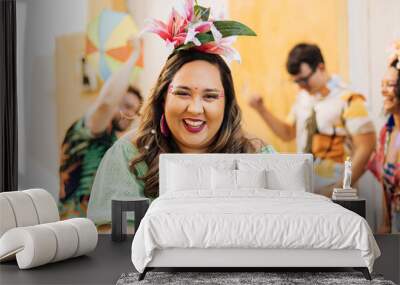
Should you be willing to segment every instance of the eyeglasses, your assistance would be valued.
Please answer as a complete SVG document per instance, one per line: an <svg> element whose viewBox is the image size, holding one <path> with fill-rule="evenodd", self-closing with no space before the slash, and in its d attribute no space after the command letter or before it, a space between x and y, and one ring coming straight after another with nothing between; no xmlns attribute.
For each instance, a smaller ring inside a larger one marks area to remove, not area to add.
<svg viewBox="0 0 400 285"><path fill-rule="evenodd" d="M121 118L128 120L133 120L137 118L140 114L138 113L129 113L125 112L120 109L119 111L120 113Z"/></svg>
<svg viewBox="0 0 400 285"><path fill-rule="evenodd" d="M308 82L309 80L316 71L316 68L313 68L310 74L306 76L301 78L295 79L292 81L295 82L296 84L303 85L308 85Z"/></svg>

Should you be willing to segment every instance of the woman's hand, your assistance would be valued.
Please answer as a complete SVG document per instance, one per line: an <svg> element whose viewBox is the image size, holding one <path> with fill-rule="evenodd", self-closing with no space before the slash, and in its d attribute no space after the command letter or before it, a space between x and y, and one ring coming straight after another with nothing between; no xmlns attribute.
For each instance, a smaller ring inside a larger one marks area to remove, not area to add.
<svg viewBox="0 0 400 285"><path fill-rule="evenodd" d="M276 135L280 138L285 141L289 141L295 138L296 134L295 124L291 125L280 119L272 114L264 105L263 98L258 94L253 94L248 101L249 105L258 112L261 117L264 121L272 130Z"/></svg>
<svg viewBox="0 0 400 285"><path fill-rule="evenodd" d="M260 94L255 94L253 95L252 95L248 102L250 106L251 107L257 111L257 112L261 113L265 110L264 101L263 103L263 99Z"/></svg>

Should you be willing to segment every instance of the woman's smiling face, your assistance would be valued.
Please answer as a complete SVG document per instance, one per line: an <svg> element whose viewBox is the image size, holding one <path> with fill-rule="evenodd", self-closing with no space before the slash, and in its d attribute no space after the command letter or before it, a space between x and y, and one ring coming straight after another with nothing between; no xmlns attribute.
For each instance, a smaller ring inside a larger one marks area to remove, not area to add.
<svg viewBox="0 0 400 285"><path fill-rule="evenodd" d="M164 109L166 121L171 132L172 136L182 152L206 152L208 147L212 142L220 127L223 121L225 102L224 89L221 80L220 72L217 66L202 60L197 60L184 64L175 75L168 89Z"/></svg>
<svg viewBox="0 0 400 285"><path fill-rule="evenodd" d="M386 113L396 113L400 111L400 102L396 95L397 89L397 83L399 71L395 68L393 67L389 67L386 72L382 81L381 91L384 99L383 103L384 109Z"/></svg>

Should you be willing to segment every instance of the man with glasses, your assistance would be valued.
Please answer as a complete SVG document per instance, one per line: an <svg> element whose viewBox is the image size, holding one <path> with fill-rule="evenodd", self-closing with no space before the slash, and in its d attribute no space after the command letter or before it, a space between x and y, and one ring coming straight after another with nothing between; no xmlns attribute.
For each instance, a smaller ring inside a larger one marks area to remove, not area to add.
<svg viewBox="0 0 400 285"><path fill-rule="evenodd" d="M296 139L297 152L312 153L315 159L315 178L314 185L317 192L330 197L334 187L341 188L345 158L351 155L352 163L352 186L359 179L364 172L369 158L375 147L376 137L374 127L369 117L363 96L348 89L339 76L330 74L326 68L322 54L318 46L312 44L302 43L297 45L290 51L287 62L287 69L292 79L300 88L295 102L286 120L281 120L272 114L263 103L261 96L257 95L253 96L249 103L261 116L266 123L278 137L285 141Z"/></svg>
<svg viewBox="0 0 400 285"><path fill-rule="evenodd" d="M59 210L61 219L67 219L77 217L86 217L86 213L92 186L97 169L102 159L106 152L114 143L118 138L131 129L132 125L139 117L139 111L143 102L143 98L139 90L129 84L129 79L133 68L138 58L140 50L138 49L133 52L129 60L115 73L107 80L101 90L99 95L96 100L83 117L74 122L67 131L61 149L60 178Z"/></svg>

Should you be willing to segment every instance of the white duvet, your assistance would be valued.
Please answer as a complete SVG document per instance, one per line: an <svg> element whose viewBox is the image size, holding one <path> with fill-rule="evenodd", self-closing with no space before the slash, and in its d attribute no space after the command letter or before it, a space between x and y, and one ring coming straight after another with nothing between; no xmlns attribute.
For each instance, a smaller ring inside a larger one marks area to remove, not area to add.
<svg viewBox="0 0 400 285"><path fill-rule="evenodd" d="M372 273L373 261L381 254L366 220L358 215L332 202L327 198L311 193L295 191L283 191L260 189L239 190L241 191L225 192L220 190L216 193L212 193L193 191L184 191L167 193L153 201L139 227L132 244L132 261L136 269L141 273L152 258L155 249L175 248L251 248L328 249L359 249L366 265Z"/></svg>

